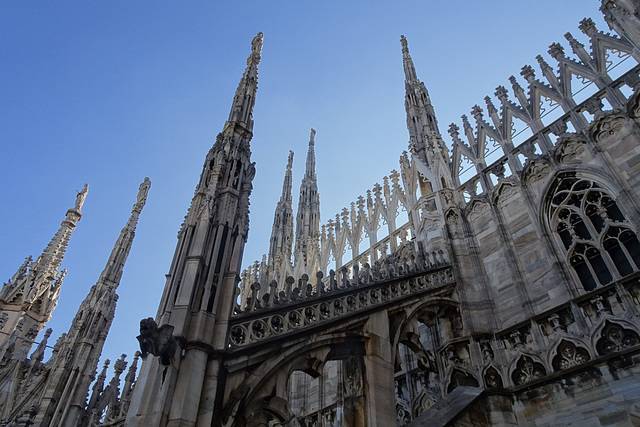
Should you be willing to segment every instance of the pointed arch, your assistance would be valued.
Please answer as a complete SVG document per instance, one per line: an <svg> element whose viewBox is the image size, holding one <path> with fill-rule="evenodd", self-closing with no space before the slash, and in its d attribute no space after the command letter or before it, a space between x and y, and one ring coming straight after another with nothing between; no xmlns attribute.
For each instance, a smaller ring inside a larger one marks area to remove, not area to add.
<svg viewBox="0 0 640 427"><path fill-rule="evenodd" d="M591 291L618 278L626 276L640 270L640 244L636 231L619 205L616 196L620 191L606 184L606 180L585 171L560 172L552 181L545 192L546 196L541 211L542 220L554 238L558 250L563 253L577 280L585 291Z"/></svg>
<svg viewBox="0 0 640 427"><path fill-rule="evenodd" d="M504 388L504 382L501 375L499 370L495 366L490 365L485 368L482 376L484 380L485 388Z"/></svg>
<svg viewBox="0 0 640 427"><path fill-rule="evenodd" d="M459 386L480 387L479 383L476 377L470 372L460 367L456 367L451 370L449 377L448 384L446 389L448 394L449 393Z"/></svg>
<svg viewBox="0 0 640 427"><path fill-rule="evenodd" d="M530 382L547 375L547 371L542 362L536 356L528 354L521 354L519 357L513 360L509 370L511 379L514 385L518 386Z"/></svg>
<svg viewBox="0 0 640 427"><path fill-rule="evenodd" d="M580 365L591 359L590 355L586 348L576 344L576 343L571 340L566 339L562 339L554 346L552 355L554 354L550 362L550 364L555 372L556 372Z"/></svg>
<svg viewBox="0 0 640 427"><path fill-rule="evenodd" d="M592 337L596 351L601 356L609 354L617 353L627 348L640 344L640 334L631 327L625 327L622 322L605 319L596 329Z"/></svg>

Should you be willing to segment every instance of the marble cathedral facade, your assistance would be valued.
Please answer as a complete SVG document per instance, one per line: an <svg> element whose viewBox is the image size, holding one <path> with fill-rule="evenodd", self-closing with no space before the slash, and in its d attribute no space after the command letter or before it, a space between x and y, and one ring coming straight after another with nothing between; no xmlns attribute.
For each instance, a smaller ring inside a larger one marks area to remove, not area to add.
<svg viewBox="0 0 640 427"><path fill-rule="evenodd" d="M89 392L104 337L113 317L118 280L148 188L146 181L112 255L118 262L110 262L80 308L69 332L60 339L50 360L43 363L42 343L28 356L34 338L51 315L64 274L58 269L71 233L80 217L85 188L50 244L35 262L28 260L0 291L0 426L46 425L207 426L374 426L561 425L628 426L640 424L640 28L639 1L603 0L601 9L614 34L604 33L587 17L578 26L588 47L569 33L565 35L573 56L558 42L548 48L556 69L538 55L539 75L528 65L510 79L511 91L501 86L458 125L449 126L450 149L445 143L426 86L419 80L405 37L401 37L409 150L400 155L400 166L334 218L321 225L315 159L315 130L311 132L297 214L293 214L292 152L288 157L281 198L277 204L268 255L243 271L240 266L249 226L249 201L255 169L250 150L263 34L256 35L228 119L206 157L193 200L178 235L178 242L157 315L141 322L142 365L136 379L136 357L120 390L125 360L116 361L114 377L106 387L106 365ZM406 211L407 222L398 224L398 211ZM578 80L588 85L578 98Z"/></svg>

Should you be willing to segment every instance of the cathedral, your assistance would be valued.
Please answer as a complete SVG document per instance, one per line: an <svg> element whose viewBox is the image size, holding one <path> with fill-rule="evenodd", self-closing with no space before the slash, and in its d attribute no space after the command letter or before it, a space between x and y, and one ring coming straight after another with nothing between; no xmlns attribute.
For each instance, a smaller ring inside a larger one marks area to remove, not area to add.
<svg viewBox="0 0 640 427"><path fill-rule="evenodd" d="M54 312L65 274L60 266L90 187L84 185L51 241L37 259L28 258L0 289L0 426L324 427L335 426L555 426L582 423L591 426L640 426L640 2L636 0L602 0L601 12L613 33L599 29L589 17L578 24L584 44L567 32L568 49L557 42L548 47L553 66L537 55L538 69L526 65L481 105L475 105L460 124L450 124L446 143L425 84L419 79L405 36L399 40L405 79L405 106L409 143L396 169L334 218L321 219L315 151L316 131L311 128L297 211L293 210L293 151L285 160L281 198L276 204L268 254L242 268L250 220L249 205L255 169L250 153L263 42L262 32L255 36L225 124L205 158L194 195L178 234L177 243L156 317L140 320L140 351L132 358L97 365L115 313L118 285L151 184L147 177L140 185L137 198L100 277L81 304L68 331L59 338L45 362L48 330L35 342Z"/></svg>

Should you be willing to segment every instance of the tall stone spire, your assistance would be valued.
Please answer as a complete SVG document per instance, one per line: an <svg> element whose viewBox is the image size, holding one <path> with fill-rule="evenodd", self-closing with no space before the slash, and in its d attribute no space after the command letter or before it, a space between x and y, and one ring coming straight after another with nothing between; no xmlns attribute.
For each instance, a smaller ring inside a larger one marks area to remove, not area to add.
<svg viewBox="0 0 640 427"><path fill-rule="evenodd" d="M452 186L451 174L448 166L449 162L448 151L439 131L435 111L431 103L429 94L423 82L418 80L414 64L410 55L406 38L401 35L401 40L405 78L405 108L407 116L407 126L410 138L409 147L415 159L422 163L421 172L426 168L431 173L425 173L435 191L445 186Z"/></svg>
<svg viewBox="0 0 640 427"><path fill-rule="evenodd" d="M55 364L47 380L36 421L36 425L76 426L83 415L89 386L93 381L103 346L114 317L118 297L116 293L123 271L124 266L132 245L139 216L146 202L148 191L151 184L148 177L141 184L129 219L120 234L112 250L106 265L99 278L80 306L69 330L61 343L57 358L51 362Z"/></svg>
<svg viewBox="0 0 640 427"><path fill-rule="evenodd" d="M33 262L29 256L18 270L0 291L0 310L6 317L0 329L4 333L0 333L0 347L22 318L22 332L18 339L26 339L32 341L43 328L45 323L50 320L51 315L57 304L61 287L66 271L60 269L71 235L82 215L81 211L88 191L88 184L85 184L83 189L78 192L74 207L67 211L59 229L39 257Z"/></svg>
<svg viewBox="0 0 640 427"><path fill-rule="evenodd" d="M238 86L227 122L207 155L194 197L178 237L178 242L156 319L162 330L170 330L181 348L163 356L162 361L170 364L165 366L155 357L143 353L144 360L132 400L127 422L128 426L192 425L197 418L199 425L212 425L213 409L217 390L221 390L222 353L214 355L210 350L225 348L229 320L235 306L243 252L247 237L249 222L249 197L256 168L250 159L250 141L252 137L253 121L252 115L257 87L257 72L263 41L261 32L252 41L246 69Z"/></svg>
<svg viewBox="0 0 640 427"><path fill-rule="evenodd" d="M276 280L277 283L284 283L284 278L290 273L293 244L293 238L294 224L292 202L292 169L294 152L290 150L284 179L281 197L276 207L274 215L274 221L272 229L268 258L269 276L271 280Z"/></svg>
<svg viewBox="0 0 640 427"><path fill-rule="evenodd" d="M296 277L304 273L310 276L315 274L318 268L319 260L315 261L314 251L320 231L320 204L315 167L315 150L314 152L316 130L311 129L308 151L306 161L306 170L300 188L300 192L297 215L296 230L294 273Z"/></svg>

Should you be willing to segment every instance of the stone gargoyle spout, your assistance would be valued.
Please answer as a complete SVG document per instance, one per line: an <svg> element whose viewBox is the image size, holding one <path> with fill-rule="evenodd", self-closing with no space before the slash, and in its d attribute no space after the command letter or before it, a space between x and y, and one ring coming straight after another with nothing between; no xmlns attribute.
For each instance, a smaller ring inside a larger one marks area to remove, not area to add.
<svg viewBox="0 0 640 427"><path fill-rule="evenodd" d="M149 317L140 321L140 333L137 337L140 344L140 348L143 359L149 353L159 357L160 363L165 366L170 365L173 360L178 343L173 334L174 327L170 325L166 324L159 327L153 318Z"/></svg>

